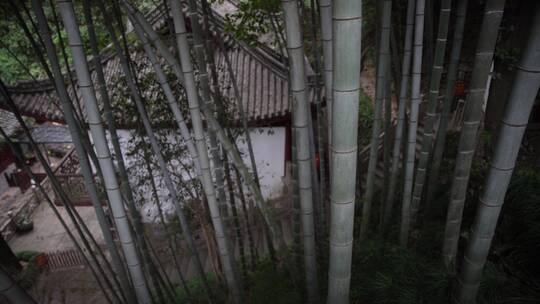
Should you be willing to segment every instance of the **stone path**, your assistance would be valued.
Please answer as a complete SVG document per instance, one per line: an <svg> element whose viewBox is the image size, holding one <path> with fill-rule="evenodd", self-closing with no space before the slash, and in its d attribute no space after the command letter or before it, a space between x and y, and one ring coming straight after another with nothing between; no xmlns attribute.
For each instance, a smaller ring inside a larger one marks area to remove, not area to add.
<svg viewBox="0 0 540 304"><path fill-rule="evenodd" d="M8 242L14 252L25 250L33 250L41 252L49 252L74 248L73 244L69 237L49 206L43 201L36 209L32 215L34 226L33 230L25 234L17 234ZM77 210L92 234L101 245L104 242L95 214L93 207L76 207ZM74 227L69 219L64 207L57 207L62 216L66 221L71 231L75 232Z"/></svg>

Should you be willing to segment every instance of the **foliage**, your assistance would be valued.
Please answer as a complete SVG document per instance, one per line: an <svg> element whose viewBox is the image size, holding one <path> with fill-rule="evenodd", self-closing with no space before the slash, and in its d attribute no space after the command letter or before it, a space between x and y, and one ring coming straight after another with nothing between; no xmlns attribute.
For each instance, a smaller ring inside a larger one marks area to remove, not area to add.
<svg viewBox="0 0 540 304"><path fill-rule="evenodd" d="M359 112L359 141L358 143L360 147L366 146L370 142L371 136L371 131L373 123L373 117L374 117L372 100L362 91L360 91Z"/></svg>
<svg viewBox="0 0 540 304"><path fill-rule="evenodd" d="M39 275L41 270L37 263L36 257L42 253L36 251L28 250L23 251L16 252L16 257L21 261L27 262L23 271L19 273L16 279L19 283L22 288L28 288L34 284L37 279Z"/></svg>
<svg viewBox="0 0 540 304"><path fill-rule="evenodd" d="M376 37L375 33L377 28L377 5L376 0L368 0L363 2L362 21L362 29L363 33L362 41L362 45L365 46L366 55L366 59L372 62L375 62L375 55ZM365 65L364 63L361 64Z"/></svg>
<svg viewBox="0 0 540 304"><path fill-rule="evenodd" d="M380 240L368 240L362 243L356 242L353 254L353 276L351 280L351 303L448 303L449 281L446 272L442 267L411 251Z"/></svg>
<svg viewBox="0 0 540 304"><path fill-rule="evenodd" d="M537 254L540 250L540 171L527 168L523 168L518 170L514 175L509 186L502 212L501 219L498 229L497 237L494 244L494 256L511 272L520 277L527 277L534 276L537 280L540 279L540 261L538 261ZM540 294L540 285L536 285L537 290Z"/></svg>
<svg viewBox="0 0 540 304"><path fill-rule="evenodd" d="M245 0L243 1L239 1L237 11L226 16L226 21L225 30L228 32L233 33L236 38L251 45L258 45L258 38L263 35L268 34L274 30L273 25L281 32L282 28L278 21L272 25L273 19L268 17L270 15L274 16L280 12L281 8L281 2L278 0ZM274 42L277 47L277 41Z"/></svg>
<svg viewBox="0 0 540 304"><path fill-rule="evenodd" d="M161 176L159 166L147 138L139 118L139 114L130 97L130 92L125 82L125 77L123 73L113 78L111 101L114 115L121 125L134 127L127 144L126 157L130 159L128 166L128 173L134 192L136 200L147 212L146 217L154 218L157 214L151 204L144 205L148 202L159 203L154 200L151 180L147 168L147 157L150 164L160 199L162 204L170 199L168 193L164 193L158 189L166 189L164 180ZM153 124L153 129L174 182L180 196L189 198L196 189L192 188L197 184L189 181L195 176L191 161L184 161L189 158L187 150L182 138L176 128L176 123L150 64L149 60L139 60L133 63L136 71L145 71L137 74L137 79L148 115ZM164 66L164 71L170 79L169 83L173 84L172 88L185 117L188 118L184 92L177 81L172 81L174 77L170 68ZM173 212L172 205L164 203L165 215Z"/></svg>
<svg viewBox="0 0 540 304"><path fill-rule="evenodd" d="M6 0L0 6L0 33L2 40L0 43L0 69L2 73L3 80L10 84L14 84L18 81L23 80L30 80L33 78L44 78L46 75L30 43L19 24L12 8ZM67 35L65 30L62 25L57 6L55 6L55 12L57 17L60 22L60 33L58 33L53 12L50 5L56 1L44 0L43 3L44 11L48 21L53 42L61 59L61 64L64 70L66 69L62 56L60 46L60 38L65 46L69 64L72 65L71 53L67 48ZM109 42L108 36L103 23L102 16L96 5L92 5L92 12L98 43L98 49L103 50ZM77 17L83 43L87 46L85 50L88 56L91 51L89 45L88 29L84 21L82 6L82 1L73 1L75 12ZM29 16L23 6L24 4L28 10L34 23L37 23L36 18L30 6L30 1L13 1L18 4L19 10L26 24L37 41L38 37L35 32ZM137 0L132 2L145 13L155 8L155 2L151 0ZM43 49L41 53L46 53Z"/></svg>
<svg viewBox="0 0 540 304"><path fill-rule="evenodd" d="M506 65L511 68L518 64L520 54L520 50L518 48L512 47L498 47L495 51L495 59L499 64Z"/></svg>
<svg viewBox="0 0 540 304"><path fill-rule="evenodd" d="M267 259L262 261L257 265L257 269L253 272L249 273L247 281L249 285L247 295L247 303L269 303L278 303L282 304L291 303L302 303L302 296L298 291L294 289L292 282L293 278L290 273L284 269L276 267L277 266Z"/></svg>
<svg viewBox="0 0 540 304"><path fill-rule="evenodd" d="M208 303L207 294L203 284L202 278L197 277L191 279L186 282L186 284L190 293L191 297L186 294L185 289L181 286L176 288L176 299L175 303ZM205 276L208 282L213 290L217 290L219 287L217 279L213 273L210 273Z"/></svg>
<svg viewBox="0 0 540 304"><path fill-rule="evenodd" d="M20 261L29 262L37 256L41 254L40 252L29 250L23 250L25 251L20 251L15 254L16 256Z"/></svg>

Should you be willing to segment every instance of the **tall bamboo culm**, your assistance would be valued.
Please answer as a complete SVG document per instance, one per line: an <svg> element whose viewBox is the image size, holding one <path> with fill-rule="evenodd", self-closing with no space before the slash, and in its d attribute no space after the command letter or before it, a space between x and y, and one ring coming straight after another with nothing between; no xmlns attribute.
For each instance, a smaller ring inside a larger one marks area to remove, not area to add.
<svg viewBox="0 0 540 304"><path fill-rule="evenodd" d="M103 69L101 62L101 56L98 47L98 41L94 26L91 4L89 0L83 0L83 11L87 26L87 30L92 53L92 58L97 81L99 89L99 94L100 100L103 106L103 112L109 133L115 157L116 157L121 187L129 213L130 213L138 247L140 251L142 259L146 267L146 270L149 275L147 279L153 285L159 300L164 300L162 290L159 286L158 281L163 279L152 260L149 247L151 246L150 241L145 241L145 233L144 228L139 210L136 205L129 179L125 165L123 156L119 141L115 122L111 107L111 103L108 94Z"/></svg>
<svg viewBox="0 0 540 304"><path fill-rule="evenodd" d="M179 0L171 0L170 2L181 65L184 74L185 86L188 99L197 150L198 150L203 184L215 232L222 267L233 302L238 303L242 303L242 294L241 285L235 269L234 256L230 249L224 225L220 215L212 178L210 171L210 166L201 115L199 98L193 72L193 66L191 60L191 55L187 39L187 34L185 22L181 8L181 4Z"/></svg>
<svg viewBox="0 0 540 304"><path fill-rule="evenodd" d="M321 24L321 37L323 53L323 75L325 91L328 131L328 142L331 143L332 108L333 100L333 87L332 89L333 81L333 58L332 26L332 0L319 0L319 4Z"/></svg>
<svg viewBox="0 0 540 304"><path fill-rule="evenodd" d="M413 45L413 61L412 72L411 95L411 102L407 140L405 152L404 185L403 190L401 224L399 242L401 246L407 246L410 228L410 210L414 171L416 151L416 142L419 111L419 106L421 99L421 82L422 62L423 44L424 22L424 16L425 0L417 0L415 11L415 25Z"/></svg>
<svg viewBox="0 0 540 304"><path fill-rule="evenodd" d="M477 44L474 65L471 78L469 91L464 112L464 117L457 153L446 222L443 247L444 259L448 265L454 264L457 252L463 212L471 166L476 146L477 133L482 117L482 109L486 85L493 59L494 51L498 35L498 31L503 14L505 0L488 0L485 5L484 14Z"/></svg>
<svg viewBox="0 0 540 304"><path fill-rule="evenodd" d="M405 124L405 115L409 90L412 49L414 24L415 8L415 0L408 0L407 6L405 35L404 48L401 72L401 80L399 97L398 114L392 153L392 157L388 190L385 202L382 227L383 231L387 229L393 208L395 196L395 190L397 185L398 179L400 160L400 154Z"/></svg>
<svg viewBox="0 0 540 304"><path fill-rule="evenodd" d="M230 159L238 170L247 186L249 187L253 195L257 208L259 208L270 231L274 241L277 241L280 248L285 248L282 230L276 218L275 213L265 202L259 187L253 175L244 163L234 143L228 137L218 121L210 110L206 108L204 104L200 104L201 108L207 120L208 126L210 130L216 133L218 139L227 153ZM133 14L147 35L149 39L156 47L159 51L162 57L173 67L173 71L180 83L184 84L184 76L181 70L180 64L161 40L157 34L149 23L140 12L135 9L126 0L120 0L126 9L128 13Z"/></svg>
<svg viewBox="0 0 540 304"><path fill-rule="evenodd" d="M105 186L120 239L137 298L140 303L150 303L151 301L148 288L144 279L144 274L141 265L140 259L137 253L124 208L118 182L111 157L95 94L86 60L78 25L76 20L72 2L69 0L56 0L68 35L68 43L72 53L75 68L81 93L85 104L89 125L100 166L102 169L105 182Z"/></svg>
<svg viewBox="0 0 540 304"><path fill-rule="evenodd" d="M193 40L193 47L198 70L199 84L201 88L200 93L200 100L204 105L214 115L218 114L217 107L217 100L212 100L212 95L210 85L210 79L208 71L208 65L214 61L206 58L211 54L205 54L205 40L203 36L203 30L199 21L198 6L196 0L188 0L189 14ZM228 217L228 211L224 186L223 164L221 159L219 147L215 132L208 128L207 133L209 148L209 155L212 161L215 183L216 196L219 206L221 217L225 224ZM214 93L219 94L219 92Z"/></svg>
<svg viewBox="0 0 540 304"><path fill-rule="evenodd" d="M370 146L371 144L370 153L366 180L365 195L362 206L362 218L360 230L360 240L365 239L369 231L369 227L371 215L371 207L375 190L375 173L377 164L379 157L379 139L381 130L382 116L382 112L386 87L387 75L388 67L390 63L390 29L392 2L391 0L385 0L382 4L382 12L380 30L381 30L378 54L377 67L376 94L375 108L374 113L372 132Z"/></svg>
<svg viewBox="0 0 540 304"><path fill-rule="evenodd" d="M306 78L304 64L304 52L303 43L297 4L296 0L284 0L282 3L284 15L286 38L286 42L290 64L289 68L294 105L293 108L293 129L295 133L296 147L296 154L298 173L298 186L300 198L301 219L303 231L304 261L305 279L308 298L308 302L313 303L318 302L319 298L314 226L312 175L313 174L311 165L312 159L310 151L309 116L310 114L306 91Z"/></svg>
<svg viewBox="0 0 540 304"><path fill-rule="evenodd" d="M455 23L452 41L452 47L448 67L445 93L438 128L436 132L436 138L430 168L428 181L431 181L427 184L426 195L426 202L432 202L438 185L440 165L441 165L446 141L446 137L448 129L449 116L454 97L455 82L460 59L463 39L463 33L465 26L468 0L458 0L455 16Z"/></svg>
<svg viewBox="0 0 540 304"><path fill-rule="evenodd" d="M516 67L516 73L511 91L507 102L499 131L494 154L483 192L479 199L476 216L471 231L471 237L466 250L458 280L455 296L455 303L464 304L475 303L476 298L484 267L490 248L507 189L514 169L524 133L527 128L529 117L540 87L540 28L540 5L536 4L532 27L531 27L528 41L519 63Z"/></svg>
<svg viewBox="0 0 540 304"><path fill-rule="evenodd" d="M126 82L129 88L130 94L136 106L146 133L150 142L151 147L158 161L159 168L165 182L165 186L171 195L177 217L178 217L187 246L190 253L194 259L195 270L202 279L204 287L209 297L212 298L213 294L206 278L200 257L187 219L184 213L182 205L166 163L161 152L160 148L151 126L149 118L138 90L134 75L131 72L127 58L124 54L111 23L109 14L105 10L101 0L100 4L108 32L112 40L117 55L120 59L121 66L126 78ZM188 138L185 138L187 144L189 143ZM133 22L137 31L136 22ZM162 78L159 82L162 83Z"/></svg>
<svg viewBox="0 0 540 304"><path fill-rule="evenodd" d="M433 65L431 69L427 109L424 120L424 129L423 139L416 172L413 189L410 215L411 217L411 227L415 227L415 223L417 219L422 196L424 192L424 185L426 182L426 174L432 150L433 132L437 111L440 83L443 70L449 21L452 4L452 0L441 0L437 38L435 46L435 53L433 59ZM425 202L428 204L431 202Z"/></svg>
<svg viewBox="0 0 540 304"><path fill-rule="evenodd" d="M356 189L357 137L358 114L360 93L361 40L362 18L362 1L336 0L333 4L333 92L330 163L331 186L330 191L331 203L329 252L328 293L327 303L348 303L351 274L351 265L353 242L354 206Z"/></svg>
<svg viewBox="0 0 540 304"><path fill-rule="evenodd" d="M89 196L95 210L97 219L114 266L114 270L118 276L121 284L129 303L134 303L135 299L133 295L131 286L121 258L117 249L99 197L92 170L78 130L78 124L75 117L68 93L66 89L64 79L51 36L48 30L48 26L46 17L44 13L41 1L37 0L33 0L32 4L36 17L41 37L45 45L46 52L50 62L52 72L54 76L55 87L59 98L65 121L67 122L71 137L78 157L81 170Z"/></svg>

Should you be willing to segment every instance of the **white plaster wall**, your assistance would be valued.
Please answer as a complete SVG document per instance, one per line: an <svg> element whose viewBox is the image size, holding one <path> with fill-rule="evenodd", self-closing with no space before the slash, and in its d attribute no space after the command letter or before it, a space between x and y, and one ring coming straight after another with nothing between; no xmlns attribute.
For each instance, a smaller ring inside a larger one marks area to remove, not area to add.
<svg viewBox="0 0 540 304"><path fill-rule="evenodd" d="M250 132L256 163L261 185L262 194L265 199L273 199L281 196L284 187L283 180L285 173L285 139L286 129L283 127L276 127L272 128L265 128L251 129ZM247 143L244 136L237 140L238 147L241 152L245 163L251 170L251 164L248 152Z"/></svg>
<svg viewBox="0 0 540 304"><path fill-rule="evenodd" d="M253 145L256 162L261 185L262 194L265 199L272 199L281 196L284 186L283 179L285 172L285 135L286 129L283 127L275 127L273 128L264 128L250 129L250 133ZM152 202L152 192L150 187L133 187L136 194L141 200L145 202L141 207L141 213L145 222L156 221L158 214L157 208ZM158 187L158 194L163 205L163 208L166 214L173 217L174 209L168 191L165 186L159 171L156 167L153 171L155 181ZM129 141L132 135L131 130L118 130L118 133L126 164L129 169L137 159L127 156ZM237 141L237 145L248 168L251 169L251 163L249 157L247 145L245 137L239 137ZM178 171L178 163L172 162L169 169ZM182 177L186 182L190 178L188 172L182 172ZM181 160L183 163L190 164L192 159L186 155L186 158ZM130 177L131 184L135 185L135 178ZM181 195L182 199L190 199L187 195ZM110 151L114 151L110 143ZM172 138L168 142L176 140ZM192 171L192 176L195 176Z"/></svg>

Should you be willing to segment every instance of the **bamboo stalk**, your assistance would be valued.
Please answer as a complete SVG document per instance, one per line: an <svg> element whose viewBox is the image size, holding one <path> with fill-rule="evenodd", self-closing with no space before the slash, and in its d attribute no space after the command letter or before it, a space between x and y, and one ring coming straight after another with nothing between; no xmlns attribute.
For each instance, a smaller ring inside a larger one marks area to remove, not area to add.
<svg viewBox="0 0 540 304"><path fill-rule="evenodd" d="M398 180L400 161L400 149L403 142L403 137L406 119L406 106L409 89L412 51L415 9L415 0L408 0L407 4L405 36L404 43L404 49L401 72L401 78L399 98L398 113L397 122L395 132L389 181L388 192L386 197L384 211L382 227L383 233L388 227L393 208L396 188Z"/></svg>
<svg viewBox="0 0 540 304"><path fill-rule="evenodd" d="M464 120L459 142L447 215L443 248L446 264L452 265L456 258L463 211L466 196L469 177L476 145L478 128L483 114L482 107L486 85L492 63L498 35L498 31L503 15L505 0L490 0L485 3L484 15L477 45L473 70L471 78L470 88L464 111Z"/></svg>
<svg viewBox="0 0 540 304"><path fill-rule="evenodd" d="M72 203L62 188L62 187L45 158L42 154L32 136L30 131L10 96L3 82L0 80L0 90L3 97L7 104L9 109L15 116L28 140L33 151L43 168L52 185L52 189L59 198L73 224L76 231L90 257L87 261L91 269L96 280L108 302L111 303L112 301L103 284L99 278L99 274L102 276L107 286L111 291L116 301L120 301L108 277L93 250L94 250L88 241L87 236L89 237L100 254L102 258L104 257L95 240L75 209L73 208ZM37 181L32 172L28 169L27 172L35 181ZM10 140L4 133L4 136L9 145ZM17 148L12 148L15 154L18 153ZM42 188L40 184L36 182L40 189ZM47 193L43 191L46 197L48 197ZM23 168L29 168L25 165L24 163ZM73 237L74 243L78 244ZM105 259L106 265L110 266ZM91 259L94 264L89 263ZM56 209L52 203L53 209Z"/></svg>
<svg viewBox="0 0 540 304"><path fill-rule="evenodd" d="M454 303L476 303L476 297L481 281L483 271L494 235L499 216L505 200L505 195L513 173L520 148L520 144L526 131L530 114L536 99L540 86L540 27L540 6L536 4L534 16L527 44L522 54L522 58L516 68L516 74L501 123L494 153L483 191L478 202L476 216L471 231L471 237L466 250L454 295Z"/></svg>
<svg viewBox="0 0 540 304"><path fill-rule="evenodd" d="M97 100L92 83L88 66L85 56L78 26L76 20L72 2L69 0L57 0L61 16L63 20L68 36L68 44L71 50L81 93L85 103L89 125L99 162L102 169L105 182L105 187L110 201L113 214L117 227L122 246L137 298L140 303L150 303L149 291L144 279L144 275L139 258L137 254L132 234L131 234L125 211L123 207L121 194L119 190L119 186L107 142L103 125L97 104Z"/></svg>
<svg viewBox="0 0 540 304"><path fill-rule="evenodd" d="M59 98L64 117L68 125L70 132L78 157L86 188L93 206L106 244L112 259L114 265L114 269L120 280L122 290L126 291L125 294L129 303L135 303L134 297L130 295L131 286L128 277L117 249L98 195L98 191L94 181L94 177L88 159L88 157L78 132L78 128L65 85L56 53L55 48L48 30L47 21L41 3L37 0L33 0L32 3L37 19L46 50L48 56L51 64L51 68L54 75L54 82Z"/></svg>
<svg viewBox="0 0 540 304"><path fill-rule="evenodd" d="M110 18L104 9L101 0L100 4L108 30L121 63L132 98L135 102L153 151L157 158L160 170L165 182L167 188L174 204L176 214L179 220L189 250L195 261L195 268L198 275L202 278L204 286L210 298L212 298L213 294L207 281L199 255L196 247L191 229L184 213L182 205L175 188L172 178L162 154L158 143L151 126L148 116L132 74L129 68L129 64L126 57L123 53L110 22ZM135 31L140 30L135 25ZM139 32L138 35L143 34Z"/></svg>
<svg viewBox="0 0 540 304"><path fill-rule="evenodd" d="M411 95L411 105L406 148L405 155L404 183L402 203L400 235L399 242L401 246L406 247L408 242L411 222L411 200L416 152L416 142L419 111L419 106L421 99L421 83L422 61L423 44L424 16L425 0L417 0L416 4L414 37L413 44L413 61L412 72Z"/></svg>
<svg viewBox="0 0 540 304"><path fill-rule="evenodd" d="M193 47L197 64L199 81L201 88L201 101L212 113L212 115L221 114L217 109L216 100L212 101L209 77L207 65L214 60L206 60L211 54L205 54L205 44L197 10L197 5L195 1L189 0L190 20L193 38ZM216 196L222 218L225 222L228 217L228 209L226 205L226 198L224 186L223 166L217 141L215 132L211 131L207 133L210 150L210 156L212 161L214 172Z"/></svg>
<svg viewBox="0 0 540 304"><path fill-rule="evenodd" d="M319 4L321 25L321 37L323 52L323 76L325 88L326 107L327 111L328 142L331 143L332 110L333 98L333 62L332 21L332 0L319 0Z"/></svg>
<svg viewBox="0 0 540 304"><path fill-rule="evenodd" d="M365 239L369 231L369 226L371 219L371 207L375 190L376 169L379 157L379 143L381 130L382 114L387 78L387 73L390 62L390 28L392 0L385 0L382 4L381 31L377 64L376 98L370 146L370 151L366 182L366 191L362 206L362 218L359 237L361 241ZM384 135L389 137L389 134Z"/></svg>
<svg viewBox="0 0 540 304"><path fill-rule="evenodd" d="M244 216L245 225L246 225L248 244L250 252L250 265L252 270L254 270L256 266L256 263L258 259L257 249L254 243L252 224L251 223L249 213L241 179L240 173L238 172L237 168L233 166L235 172L236 184L237 185L241 202L242 212Z"/></svg>
<svg viewBox="0 0 540 304"><path fill-rule="evenodd" d="M207 121L208 127L211 131L216 133L218 139L240 173L245 182L250 188L255 200L257 206L263 215L267 228L271 233L273 239L278 242L279 247L284 249L285 245L282 236L282 229L278 222L272 209L265 202L260 189L259 185L255 182L254 178L247 168L234 144L225 133L220 124L209 109L206 108L204 104L200 104ZM158 49L167 62L173 66L173 70L180 82L184 83L182 71L174 67L180 65L174 57L172 58L166 54L171 52L158 46L163 44L158 42L159 37L140 13L133 8L126 0L121 0L129 13L135 16L149 37L150 41L155 44Z"/></svg>
<svg viewBox="0 0 540 304"><path fill-rule="evenodd" d="M307 293L307 301L310 303L315 303L319 301L319 296L317 272L316 249L314 229L312 175L317 173L312 172L312 157L310 149L311 141L310 143L309 118L310 114L306 88L306 80L304 64L304 51L297 4L296 0L282 0L284 16L286 37L286 42L290 64L289 68L291 83L290 83L293 96L293 123L296 142L296 152L298 171L298 185L300 200L301 219L303 235L305 280Z"/></svg>
<svg viewBox="0 0 540 304"><path fill-rule="evenodd" d="M187 41L187 33L184 18L181 9L181 3L177 0L173 0L170 2L177 41L181 65L184 76L186 93L187 93L195 140L199 156L203 185L212 219L222 267L233 302L238 303L242 302L242 291L235 271L234 254L231 254L226 232L219 210L211 174L207 148L204 136L204 132L200 110L199 98L194 77L189 47Z"/></svg>
<svg viewBox="0 0 540 304"><path fill-rule="evenodd" d="M428 180L431 181L427 186L426 202L432 202L438 185L440 168L442 162L446 139L448 129L449 117L450 111L454 100L455 84L461 53L463 38L463 33L465 26L468 0L459 0L456 9L456 17L452 42L452 46L447 74L446 88L436 137Z"/></svg>
<svg viewBox="0 0 540 304"><path fill-rule="evenodd" d="M360 77L361 57L359 51L361 48L362 10L362 1L335 0L333 10L333 85L333 94L331 136L330 179L331 183L330 192L331 202L329 266L328 275L328 292L327 303L348 303L351 274L351 265L353 242L353 236L357 154L357 131L360 94Z"/></svg>
<svg viewBox="0 0 540 304"><path fill-rule="evenodd" d="M431 71L427 108L424 120L424 131L423 138L414 184L412 195L411 210L411 227L415 227L426 180L426 174L432 150L433 134L433 130L436 118L440 84L444 64L448 27L452 3L452 0L443 0L441 3L437 38ZM431 203L428 200L427 204Z"/></svg>

